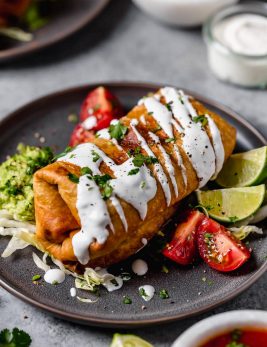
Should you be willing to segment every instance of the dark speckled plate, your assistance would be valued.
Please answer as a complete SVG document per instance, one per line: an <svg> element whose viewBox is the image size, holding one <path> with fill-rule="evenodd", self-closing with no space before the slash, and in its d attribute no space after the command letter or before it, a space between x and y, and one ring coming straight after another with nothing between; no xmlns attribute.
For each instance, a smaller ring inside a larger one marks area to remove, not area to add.
<svg viewBox="0 0 267 347"><path fill-rule="evenodd" d="M52 16L47 24L42 28L34 32L34 39L30 42L20 42L13 40L8 40L0 36L0 61L7 61L18 58L30 53L35 52L43 48L51 45L67 37L80 29L95 18L107 4L110 0L65 0L59 11Z"/></svg>
<svg viewBox="0 0 267 347"><path fill-rule="evenodd" d="M57 286L32 284L31 278L35 274L40 272L33 263L31 246L7 259L0 259L0 284L11 293L23 300L62 318L90 325L126 327L133 327L172 321L200 313L211 309L235 297L255 282L266 270L267 237L251 238L250 245L254 249L252 259L238 271L231 274L221 274L210 269L202 262L198 266L185 268L170 264L168 274L162 273L157 266L151 265L146 277L133 277L131 281L127 282L121 290L111 293L101 290L101 296L96 304L85 304L70 297L70 289L73 285L73 279L68 277L64 284ZM81 104L89 89L96 88L94 84L75 88L49 95L33 102L11 114L0 123L0 146L1 150L0 159L4 160L7 155L13 153L19 142L35 145L40 144L34 135L38 131L46 140L46 144L55 147L59 151L63 150L66 146L73 127L67 120L67 115L72 112L78 112ZM249 124L231 110L214 102L193 93L189 93L194 95L208 107L218 113L236 127L238 131L238 150L246 150L267 144L266 140ZM120 99L126 110L134 106L139 98L160 87L155 85L126 83L108 83L107 87ZM138 296L138 287L144 284L152 284L158 291L163 288L167 289L170 295L170 299L162 300L157 294L151 302L146 303ZM132 300L132 305L126 305L122 303L123 294L129 296ZM0 242L0 250L1 254L8 241L8 238L2 238ZM115 270L120 271L123 267L126 271L129 264L120 264ZM142 254L138 254L139 257L147 258L150 265L151 261L144 250ZM144 303L147 308L142 310Z"/></svg>

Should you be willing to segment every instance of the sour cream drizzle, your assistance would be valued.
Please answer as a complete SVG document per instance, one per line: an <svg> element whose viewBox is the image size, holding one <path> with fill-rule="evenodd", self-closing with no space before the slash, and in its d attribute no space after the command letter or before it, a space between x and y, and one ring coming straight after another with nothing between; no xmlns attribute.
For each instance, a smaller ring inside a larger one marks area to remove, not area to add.
<svg viewBox="0 0 267 347"><path fill-rule="evenodd" d="M213 146L216 158L216 169L215 173L212 178L215 179L221 170L223 166L225 157L225 153L220 132L216 124L212 118L207 114L206 115L205 115L208 120L208 123L210 131L212 138Z"/></svg>
<svg viewBox="0 0 267 347"><path fill-rule="evenodd" d="M157 177L160 184L163 190L166 199L167 205L169 205L171 201L171 191L169 186L168 179L162 167L159 163L155 163L153 172ZM135 122L131 121L131 126L140 144L140 145L146 152L150 157L155 157L154 153L153 152L148 145L146 141L137 130L135 126Z"/></svg>
<svg viewBox="0 0 267 347"><path fill-rule="evenodd" d="M170 157L165 150L163 146L162 146L158 136L151 132L149 132L149 135L152 139L157 145L158 148L162 154L163 157L165 162L165 166L171 179L172 184L175 192L176 197L178 197L178 188L175 175L175 171Z"/></svg>
<svg viewBox="0 0 267 347"><path fill-rule="evenodd" d="M146 166L142 166L137 174L133 175L128 175L129 171L135 167L131 157L122 164L118 165L93 143L87 143L78 146L59 160L69 162L81 167L89 167L92 171L94 175L101 175L99 167L102 162L105 162L113 172L116 178L109 181L113 191L113 198L111 201L118 213L126 230L128 226L124 213L119 201L116 197L117 196L130 204L139 212L141 219L144 219L147 213L147 205L150 200L154 198L157 190L156 180L151 176L151 172ZM101 244L105 243L109 235L108 226L114 230L107 206L101 195L99 188L93 179L89 179L87 175L80 177L77 189L77 201L76 205L81 223L81 229L72 239L74 253L80 263L87 264L90 259L88 249L91 243L95 241ZM97 153L100 157L95 163L93 160L93 152ZM141 184L145 181L145 185Z"/></svg>
<svg viewBox="0 0 267 347"><path fill-rule="evenodd" d="M205 130L199 122L194 122L193 118L199 116L187 97L182 91L177 92L174 88L166 87L161 89L161 93L165 98L166 102L170 105L174 117L179 123L184 130L182 134L182 145L191 163L195 170L199 180L199 188L205 186L206 184L215 173L215 153L209 138Z"/></svg>

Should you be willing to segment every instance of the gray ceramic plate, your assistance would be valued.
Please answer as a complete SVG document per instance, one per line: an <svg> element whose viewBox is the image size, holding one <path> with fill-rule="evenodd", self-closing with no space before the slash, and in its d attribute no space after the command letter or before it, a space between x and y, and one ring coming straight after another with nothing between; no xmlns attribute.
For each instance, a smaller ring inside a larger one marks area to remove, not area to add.
<svg viewBox="0 0 267 347"><path fill-rule="evenodd" d="M40 272L32 262L32 249L29 247L7 259L0 259L0 284L11 293L23 300L62 318L90 325L106 326L133 327L166 322L188 317L213 308L223 303L239 294L255 282L266 270L267 237L251 238L251 246L254 250L252 259L238 271L231 274L224 274L211 270L203 262L195 267L183 268L170 263L168 274L162 273L159 268L151 263L151 258L146 255L146 251L138 255L148 259L150 270L146 278L134 277L120 290L112 293L101 291L101 296L96 304L88 304L82 303L71 297L69 291L74 279L68 278L65 283L59 286L43 285L39 286L32 284L31 278L35 274ZM56 147L59 152L66 147L73 125L67 121L67 115L71 112L78 112L82 101L90 89L95 88L95 84L75 88L49 95L31 103L11 114L0 123L1 136L0 141L0 159L4 160L7 155L14 152L17 144L21 142L34 145L40 145L33 135L38 132L47 139L45 144ZM236 127L238 131L238 150L245 150L265 145L266 141L253 127L229 109L205 98L189 92ZM120 99L126 110L134 106L139 98L151 91L156 90L159 86L143 84L119 83L108 83L107 87ZM167 289L171 299L161 300L157 294L151 302L146 303L146 310L141 310L144 303L138 294L138 287L143 284L152 284L158 291L163 288ZM122 303L123 294L129 296L132 300L132 305L126 305ZM0 242L0 250L1 254L9 239L2 238ZM127 270L128 264L122 264L115 267L115 272L123 268ZM204 276L207 280L203 281Z"/></svg>
<svg viewBox="0 0 267 347"><path fill-rule="evenodd" d="M80 29L95 18L107 4L110 0L65 0L64 4L61 9L50 18L49 23L34 33L34 38L31 42L21 43L14 40L4 40L0 37L2 44L0 44L0 61L7 61L24 56L24 55L35 52L41 49L51 45L67 37Z"/></svg>

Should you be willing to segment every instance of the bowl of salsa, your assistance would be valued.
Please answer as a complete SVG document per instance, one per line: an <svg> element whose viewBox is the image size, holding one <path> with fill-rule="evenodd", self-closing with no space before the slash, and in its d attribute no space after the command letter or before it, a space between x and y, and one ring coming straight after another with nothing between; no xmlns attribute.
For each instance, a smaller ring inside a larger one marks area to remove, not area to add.
<svg viewBox="0 0 267 347"><path fill-rule="evenodd" d="M258 310L239 310L237 311L232 311L212 316L201 321L192 326L181 335L177 339L171 347L267 347L267 312Z"/></svg>

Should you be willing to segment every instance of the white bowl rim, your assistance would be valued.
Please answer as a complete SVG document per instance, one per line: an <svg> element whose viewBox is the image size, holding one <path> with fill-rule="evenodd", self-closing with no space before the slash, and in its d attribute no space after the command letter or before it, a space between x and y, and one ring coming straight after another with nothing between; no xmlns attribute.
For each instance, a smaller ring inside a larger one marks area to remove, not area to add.
<svg viewBox="0 0 267 347"><path fill-rule="evenodd" d="M205 343L208 339L217 335L218 334L226 332L232 329L246 327L255 327L255 323L258 327L267 328L267 312L262 310L236 310L222 313L208 317L195 324L188 329L177 338L171 347L196 347L200 343Z"/></svg>

